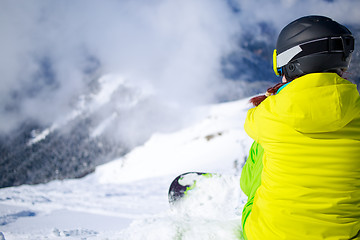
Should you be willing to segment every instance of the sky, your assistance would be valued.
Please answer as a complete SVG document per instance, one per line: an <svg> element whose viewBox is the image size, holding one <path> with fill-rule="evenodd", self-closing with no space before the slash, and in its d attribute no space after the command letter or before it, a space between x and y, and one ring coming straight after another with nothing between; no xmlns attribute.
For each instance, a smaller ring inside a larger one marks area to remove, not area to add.
<svg viewBox="0 0 360 240"><path fill-rule="evenodd" d="M155 113L154 122L165 116L161 109L177 112L167 120L174 121L174 115L187 115L184 111L200 105L214 102L218 94L230 91L231 85L224 84L224 76L222 72L221 59L228 54L238 50L240 36L250 29L256 33L259 29L259 23L264 22L271 24L277 32L291 21L304 15L315 14L326 15L341 23L355 24L360 21L359 11L360 2L355 0L280 0L276 1L260 0L256 1L248 0L117 0L96 1L92 0L61 1L35 0L0 0L0 75L0 134L15 128L26 119L34 119L44 124L50 124L71 111L80 95L91 90L92 83L102 76L108 74L114 74L122 78L138 92L152 95L154 104L148 104L142 111ZM145 117L134 114L137 118Z"/></svg>

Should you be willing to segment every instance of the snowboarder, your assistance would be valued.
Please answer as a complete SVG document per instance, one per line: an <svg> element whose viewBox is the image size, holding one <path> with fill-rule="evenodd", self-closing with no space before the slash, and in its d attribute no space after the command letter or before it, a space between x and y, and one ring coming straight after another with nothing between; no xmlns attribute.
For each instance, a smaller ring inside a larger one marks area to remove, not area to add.
<svg viewBox="0 0 360 240"><path fill-rule="evenodd" d="M241 188L249 196L248 201L243 210L243 230L246 239L251 240L289 239L293 240L330 239L360 239L360 97L356 85L341 77L349 65L354 46L354 39L351 32L344 26L324 16L306 16L291 22L281 31L278 37L273 61L275 74L282 77L283 82L268 90L265 96L254 97L251 101L256 107L249 110L245 124L245 129L249 136L255 141L251 148L249 157L243 169L241 179Z"/></svg>

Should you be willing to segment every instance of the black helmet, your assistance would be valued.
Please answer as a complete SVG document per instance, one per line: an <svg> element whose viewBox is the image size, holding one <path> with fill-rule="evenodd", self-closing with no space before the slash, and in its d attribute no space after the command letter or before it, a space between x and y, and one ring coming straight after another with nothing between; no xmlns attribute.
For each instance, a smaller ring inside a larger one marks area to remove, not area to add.
<svg viewBox="0 0 360 240"><path fill-rule="evenodd" d="M284 75L289 81L309 73L322 72L334 72L345 71L348 67L351 59L351 55L354 49L354 39L351 32L344 26L327 17L321 16L307 16L296 20L287 25L280 33L277 42L273 57L273 64L274 70L277 75Z"/></svg>

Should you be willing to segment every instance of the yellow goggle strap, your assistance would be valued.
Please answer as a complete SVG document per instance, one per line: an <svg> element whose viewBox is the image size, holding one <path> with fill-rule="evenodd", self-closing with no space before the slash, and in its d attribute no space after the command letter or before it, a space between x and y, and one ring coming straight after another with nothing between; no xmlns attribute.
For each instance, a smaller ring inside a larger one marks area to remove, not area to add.
<svg viewBox="0 0 360 240"><path fill-rule="evenodd" d="M273 69L276 75L279 76L280 76L280 74L277 69L277 51L278 50L274 49L273 54Z"/></svg>

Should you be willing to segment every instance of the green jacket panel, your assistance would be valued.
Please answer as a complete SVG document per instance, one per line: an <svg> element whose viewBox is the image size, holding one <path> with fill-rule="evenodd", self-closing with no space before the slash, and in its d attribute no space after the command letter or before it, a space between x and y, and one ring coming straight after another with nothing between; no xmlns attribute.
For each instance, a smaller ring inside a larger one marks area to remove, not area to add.
<svg viewBox="0 0 360 240"><path fill-rule="evenodd" d="M240 185L243 192L248 196L248 200L246 204L243 209L242 216L242 226L244 230L246 220L251 213L254 197L257 190L260 185L261 179L261 175L263 167L262 159L264 154L264 150L259 143L254 142L251 147L249 152L249 156L242 170L240 181ZM244 234L245 236L245 231Z"/></svg>

